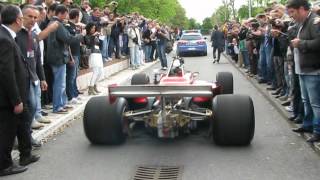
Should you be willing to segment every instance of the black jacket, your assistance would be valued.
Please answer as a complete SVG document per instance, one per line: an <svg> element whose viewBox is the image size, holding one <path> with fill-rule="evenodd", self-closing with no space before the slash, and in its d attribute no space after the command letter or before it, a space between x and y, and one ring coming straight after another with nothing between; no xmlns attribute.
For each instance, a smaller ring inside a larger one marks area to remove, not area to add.
<svg viewBox="0 0 320 180"><path fill-rule="evenodd" d="M51 21L57 21L59 22L59 26L57 30L53 32L51 32L47 39L47 48L46 53L47 63L51 65L60 66L69 62L70 58L69 53L69 45L73 43L81 41L84 37L81 35L72 36L69 32L64 26L60 20L54 17Z"/></svg>
<svg viewBox="0 0 320 180"><path fill-rule="evenodd" d="M87 34L84 38L85 45L87 45L87 46L91 51L91 53L100 53L100 52L99 48L98 48L94 48L98 46L99 47L99 40L98 36L88 35Z"/></svg>
<svg viewBox="0 0 320 180"><path fill-rule="evenodd" d="M43 67L41 61L41 54L39 44L38 44L35 32L32 32L32 45L31 49L32 49L34 53L34 57L32 58L31 58L27 56L28 46L28 31L24 29L21 29L21 31L17 33L16 41L20 49L23 56L26 61L28 71L30 76L30 80L33 82L38 81L36 80L41 80L41 81L45 80L45 77Z"/></svg>
<svg viewBox="0 0 320 180"><path fill-rule="evenodd" d="M151 34L152 34L151 30L148 29L144 31L142 37L143 40L145 45L151 45ZM144 40L147 39L147 41Z"/></svg>
<svg viewBox="0 0 320 180"><path fill-rule="evenodd" d="M319 61L320 53L320 23L319 16L314 13L311 13L304 22L298 38L301 40L298 46L299 52L299 57L300 67L303 72L306 72L320 69L320 59Z"/></svg>
<svg viewBox="0 0 320 180"><path fill-rule="evenodd" d="M10 34L5 28L0 25L0 85L0 108L13 109L14 106L22 102L26 105L29 91L28 92L29 82L29 76L26 67L25 61L23 58L19 48L14 41L14 40Z"/></svg>
<svg viewBox="0 0 320 180"><path fill-rule="evenodd" d="M80 56L80 40L78 41L76 41L70 44L70 46L71 52L73 56ZM77 28L75 24L69 21L69 23L67 24L65 24L66 29L67 29L72 36L77 36L75 35L80 34L80 32Z"/></svg>
<svg viewBox="0 0 320 180"><path fill-rule="evenodd" d="M225 46L225 42L224 33L218 30L216 30L212 32L211 39L212 43L212 47L223 48Z"/></svg>

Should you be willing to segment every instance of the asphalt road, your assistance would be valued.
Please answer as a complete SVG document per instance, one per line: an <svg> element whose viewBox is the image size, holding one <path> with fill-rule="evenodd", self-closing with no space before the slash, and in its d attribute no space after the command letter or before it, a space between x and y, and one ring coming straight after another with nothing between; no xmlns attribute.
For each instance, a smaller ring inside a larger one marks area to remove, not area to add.
<svg viewBox="0 0 320 180"><path fill-rule="evenodd" d="M144 134L137 135L135 139L128 139L125 144L118 146L92 146L85 137L81 120L76 121L61 134L56 136L44 145L40 151L41 157L40 161L30 166L28 171L22 174L1 178L5 180L101 180L128 180L133 176L136 165L177 165L183 167L182 180L227 180L231 179L244 180L303 180L320 180L320 157L302 138L292 132L290 126L286 121L250 83L231 65L222 57L221 64L212 64L212 52L206 57L185 57L186 69L200 72L199 78L214 82L216 73L220 71L229 71L233 73L235 94L247 94L251 96L254 102L256 119L256 126L255 135L251 145L247 147L222 147L214 145L204 135L194 135L171 141L161 141Z"/></svg>

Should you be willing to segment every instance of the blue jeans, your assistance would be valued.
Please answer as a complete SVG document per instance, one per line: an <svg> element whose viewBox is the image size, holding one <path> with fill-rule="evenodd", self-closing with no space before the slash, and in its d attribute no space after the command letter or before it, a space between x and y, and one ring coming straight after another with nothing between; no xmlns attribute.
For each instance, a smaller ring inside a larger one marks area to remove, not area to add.
<svg viewBox="0 0 320 180"><path fill-rule="evenodd" d="M245 68L249 68L250 65L249 60L249 55L247 50L243 51L241 51L243 57L243 61L245 66Z"/></svg>
<svg viewBox="0 0 320 180"><path fill-rule="evenodd" d="M41 117L42 117L41 110L41 94L40 81L37 82L39 83L35 83L30 81L29 97L30 111L30 115L32 119L37 119Z"/></svg>
<svg viewBox="0 0 320 180"><path fill-rule="evenodd" d="M108 52L109 47L110 35L106 35L103 41L102 47L102 51L101 54L102 52L102 57L104 58L108 58L112 56L110 55L109 54L109 50Z"/></svg>
<svg viewBox="0 0 320 180"><path fill-rule="evenodd" d="M66 93L69 100L73 99L71 98L76 98L78 96L78 92L76 84L76 80L78 71L79 61L79 56L73 56L73 58L75 62L74 64L67 64L66 85Z"/></svg>
<svg viewBox="0 0 320 180"><path fill-rule="evenodd" d="M165 44L159 44L158 42L157 46L157 50L161 64L162 67L167 67L167 60L165 52Z"/></svg>
<svg viewBox="0 0 320 180"><path fill-rule="evenodd" d="M54 78L53 85L53 112L56 112L60 110L65 106L67 101L66 91L66 65L64 64L62 65L57 66L53 65L51 66L52 68Z"/></svg>
<svg viewBox="0 0 320 180"><path fill-rule="evenodd" d="M145 58L146 62L151 62L151 58L150 60L152 46L150 45L145 45L144 48Z"/></svg>
<svg viewBox="0 0 320 180"><path fill-rule="evenodd" d="M118 58L119 58L120 52L119 37L110 37L110 39L108 49L109 53L108 54L109 57L112 57L112 52L113 54L114 50L116 50L115 53L115 57Z"/></svg>
<svg viewBox="0 0 320 180"><path fill-rule="evenodd" d="M272 47L270 45L266 46L265 47L262 43L260 47L260 53L259 51L260 57L258 65L258 75L263 79L269 81L271 81L272 73L272 67L273 67L271 55Z"/></svg>
<svg viewBox="0 0 320 180"><path fill-rule="evenodd" d="M301 91L301 95L304 106L304 111L305 115L303 121L303 128L308 129L309 129L313 128L314 133L320 135L320 90L319 92L320 86L320 75L299 75L300 85Z"/></svg>
<svg viewBox="0 0 320 180"><path fill-rule="evenodd" d="M137 45L132 46L134 47L130 47L130 58L131 62L130 60L132 66L136 66L140 65L141 60L140 62L139 57L140 59L139 52L139 46Z"/></svg>
<svg viewBox="0 0 320 180"><path fill-rule="evenodd" d="M128 55L129 54L128 39L129 41L128 36L127 34L123 34L122 36L123 46L121 52L123 55Z"/></svg>

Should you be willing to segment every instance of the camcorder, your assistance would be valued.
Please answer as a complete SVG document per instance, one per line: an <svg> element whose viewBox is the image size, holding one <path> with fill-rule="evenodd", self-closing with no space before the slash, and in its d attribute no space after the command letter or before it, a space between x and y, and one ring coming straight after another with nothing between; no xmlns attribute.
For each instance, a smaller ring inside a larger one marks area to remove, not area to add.
<svg viewBox="0 0 320 180"><path fill-rule="evenodd" d="M257 19L252 19L249 23L251 24L251 28L248 29L247 35L247 39L256 39L259 37L255 35L251 32L253 31L257 31L260 26L260 25Z"/></svg>
<svg viewBox="0 0 320 180"><path fill-rule="evenodd" d="M260 26L259 22L257 21L253 21L252 23L251 21L251 26L253 30L257 30Z"/></svg>

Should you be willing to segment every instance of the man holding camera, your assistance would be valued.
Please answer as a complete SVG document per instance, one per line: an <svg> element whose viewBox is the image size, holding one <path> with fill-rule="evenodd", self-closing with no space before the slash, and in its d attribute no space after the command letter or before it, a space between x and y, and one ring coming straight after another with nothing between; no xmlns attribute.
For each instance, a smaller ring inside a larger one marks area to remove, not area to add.
<svg viewBox="0 0 320 180"><path fill-rule="evenodd" d="M169 39L169 35L167 31L159 25L157 23L156 28L156 32L150 36L152 37L156 37L157 50L158 54L161 64L163 70L166 70L167 68L167 60L165 50L166 43Z"/></svg>
<svg viewBox="0 0 320 180"><path fill-rule="evenodd" d="M139 49L141 47L141 43L140 32L138 27L138 23L136 21L132 21L129 26L128 33L129 40L128 45L128 46L130 50L130 62L133 70L134 69L138 69L140 65Z"/></svg>
<svg viewBox="0 0 320 180"><path fill-rule="evenodd" d="M319 16L312 12L311 13L309 2L306 0L289 0L287 4L287 9L289 14L293 19L301 24L298 33L297 37L290 42L294 48L295 70L298 75L299 73L300 84L302 99L304 104L304 108L305 114L302 127L293 130L294 132L301 133L309 132L314 134L306 141L311 143L320 141L320 95L319 91L320 85L320 63L319 59L320 53L319 49L320 45L320 20Z"/></svg>

